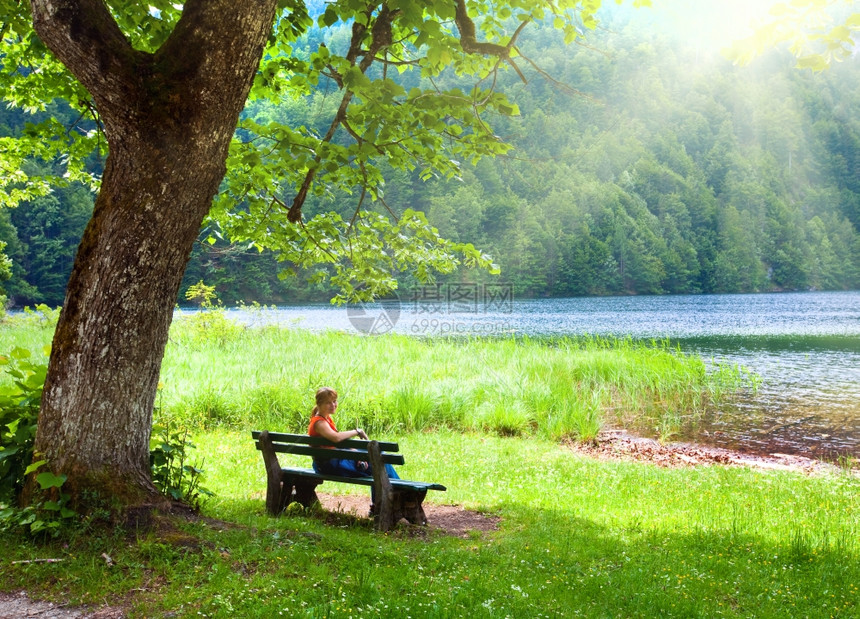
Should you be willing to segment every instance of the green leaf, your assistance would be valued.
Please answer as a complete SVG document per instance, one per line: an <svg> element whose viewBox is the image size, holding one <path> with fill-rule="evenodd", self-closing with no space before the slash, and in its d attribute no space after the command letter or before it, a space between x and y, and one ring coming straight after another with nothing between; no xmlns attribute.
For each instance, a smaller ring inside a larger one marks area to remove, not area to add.
<svg viewBox="0 0 860 619"><path fill-rule="evenodd" d="M323 27L329 27L336 23L340 19L336 9L333 6L329 5L324 12L319 18L321 22Z"/></svg>
<svg viewBox="0 0 860 619"><path fill-rule="evenodd" d="M67 479L67 474L56 475L50 472L45 472L36 476L36 480L39 484L42 490L46 490L55 487L59 488L64 484Z"/></svg>
<svg viewBox="0 0 860 619"><path fill-rule="evenodd" d="M29 358L31 354L29 350L20 347L16 347L11 350L10 354L13 359L21 360Z"/></svg>
<svg viewBox="0 0 860 619"><path fill-rule="evenodd" d="M809 69L813 71L821 71L827 69L828 63L826 59L818 55L813 56L802 57L797 60L797 67L803 69Z"/></svg>
<svg viewBox="0 0 860 619"><path fill-rule="evenodd" d="M19 450L19 447L13 447L9 448L5 448L0 451L0 461L1 461L16 454Z"/></svg>
<svg viewBox="0 0 860 619"><path fill-rule="evenodd" d="M25 470L25 475L28 475L32 473L42 466L47 463L47 460L41 460L31 463Z"/></svg>

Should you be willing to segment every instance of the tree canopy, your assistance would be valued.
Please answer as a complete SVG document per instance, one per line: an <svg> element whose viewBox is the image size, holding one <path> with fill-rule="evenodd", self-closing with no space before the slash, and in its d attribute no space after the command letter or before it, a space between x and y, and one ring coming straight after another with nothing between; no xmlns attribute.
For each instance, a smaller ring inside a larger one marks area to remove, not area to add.
<svg viewBox="0 0 860 619"><path fill-rule="evenodd" d="M844 61L856 54L857 35L860 30L860 14L853 0L795 0L776 4L770 9L770 18L758 25L754 34L732 45L731 55L737 62L748 63L768 50L785 43L797 60L797 67L819 71L828 68L832 63Z"/></svg>

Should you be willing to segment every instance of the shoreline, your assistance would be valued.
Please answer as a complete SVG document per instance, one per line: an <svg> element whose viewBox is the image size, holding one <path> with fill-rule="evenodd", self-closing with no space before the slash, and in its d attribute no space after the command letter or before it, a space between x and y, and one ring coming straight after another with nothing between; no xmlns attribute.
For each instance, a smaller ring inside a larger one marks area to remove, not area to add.
<svg viewBox="0 0 860 619"><path fill-rule="evenodd" d="M687 442L672 442L662 443L656 439L641 437L622 429L607 429L601 431L595 441L583 443L571 440L564 441L563 445L575 453L600 460L634 461L650 463L664 468L691 467L707 465L742 466L764 470L773 470L817 474L837 472L849 472L856 476L860 475L856 462L850 469L820 460L798 455L778 453L764 454L753 454L725 448Z"/></svg>

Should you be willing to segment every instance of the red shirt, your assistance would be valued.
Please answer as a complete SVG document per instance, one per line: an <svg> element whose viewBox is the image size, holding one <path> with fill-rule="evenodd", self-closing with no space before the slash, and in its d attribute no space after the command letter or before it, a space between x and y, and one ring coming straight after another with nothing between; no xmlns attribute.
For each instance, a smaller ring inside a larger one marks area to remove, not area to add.
<svg viewBox="0 0 860 619"><path fill-rule="evenodd" d="M318 421L323 420L327 422L331 429L335 432L338 432L334 422L330 417L326 418L319 415L315 415L311 418L308 429L308 435L315 437L321 435L316 431L315 426Z"/></svg>

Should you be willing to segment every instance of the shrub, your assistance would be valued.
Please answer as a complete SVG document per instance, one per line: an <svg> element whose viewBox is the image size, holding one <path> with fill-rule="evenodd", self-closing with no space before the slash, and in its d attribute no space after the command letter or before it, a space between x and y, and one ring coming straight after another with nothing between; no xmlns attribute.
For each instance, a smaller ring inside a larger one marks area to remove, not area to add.
<svg viewBox="0 0 860 619"><path fill-rule="evenodd" d="M45 360L33 359L29 350L17 347L7 355L0 355L0 367L11 381L0 384L0 502L14 502L23 487L27 468L32 460L37 418L47 367Z"/></svg>
<svg viewBox="0 0 860 619"><path fill-rule="evenodd" d="M212 496L212 492L199 485L204 471L188 463L188 451L196 446L188 440L188 429L170 431L169 424L154 426L151 440L150 461L153 482L160 492L177 501L181 501L196 509L198 509L203 496Z"/></svg>
<svg viewBox="0 0 860 619"><path fill-rule="evenodd" d="M47 369L47 365L44 359L33 358L29 350L17 347L7 355L0 356L0 365L11 382L0 385L0 528L24 528L32 535L43 534L58 535L64 523L78 515L67 506L70 496L61 490L67 476L44 471L37 474L35 480L38 485L37 495L29 506L19 509L14 506L28 475L35 473L46 464L45 460L32 462L38 412Z"/></svg>

